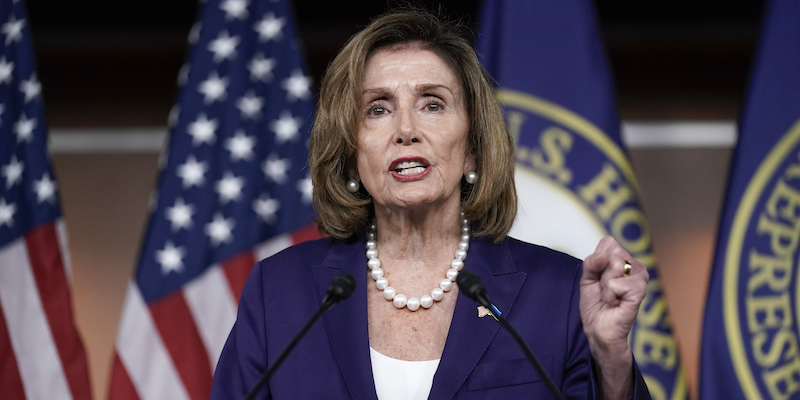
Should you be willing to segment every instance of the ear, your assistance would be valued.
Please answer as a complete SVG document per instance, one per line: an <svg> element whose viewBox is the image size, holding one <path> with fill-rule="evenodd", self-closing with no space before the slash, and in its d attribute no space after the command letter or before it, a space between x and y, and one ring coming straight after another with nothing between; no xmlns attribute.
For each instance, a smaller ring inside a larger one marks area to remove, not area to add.
<svg viewBox="0 0 800 400"><path fill-rule="evenodd" d="M358 172L357 163L358 162L352 161L347 169L347 175L348 179L357 180L355 181L360 181L360 176Z"/></svg>
<svg viewBox="0 0 800 400"><path fill-rule="evenodd" d="M476 171L477 173L477 166L476 157L474 153L469 153L465 159L464 165L464 169L463 173L465 174L468 172L472 171Z"/></svg>

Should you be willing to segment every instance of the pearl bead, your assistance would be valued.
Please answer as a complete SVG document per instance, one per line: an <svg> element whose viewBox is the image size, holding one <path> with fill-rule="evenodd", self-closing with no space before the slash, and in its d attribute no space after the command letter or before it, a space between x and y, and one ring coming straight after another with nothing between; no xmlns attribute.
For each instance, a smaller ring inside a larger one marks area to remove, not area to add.
<svg viewBox="0 0 800 400"><path fill-rule="evenodd" d="M406 305L407 301L406 296L402 294L397 294L393 299L393 303L395 307L399 309L404 307Z"/></svg>
<svg viewBox="0 0 800 400"><path fill-rule="evenodd" d="M478 176L477 172L473 171L469 171L465 176L465 180L470 184L474 184L477 182Z"/></svg>
<svg viewBox="0 0 800 400"><path fill-rule="evenodd" d="M454 281L455 281L459 271L455 269L449 269L446 274L446 276L449 280Z"/></svg>
<svg viewBox="0 0 800 400"><path fill-rule="evenodd" d="M465 218L462 217L461 222L461 226L469 226L469 221Z"/></svg>
<svg viewBox="0 0 800 400"><path fill-rule="evenodd" d="M353 179L353 180L348 181L347 186L347 190L352 193L356 193L360 189L360 185L359 182Z"/></svg>
<svg viewBox="0 0 800 400"><path fill-rule="evenodd" d="M469 242L467 241L463 241L459 242L459 249L466 251L468 251L469 247Z"/></svg>
<svg viewBox="0 0 800 400"><path fill-rule="evenodd" d="M376 238L376 234L373 232L368 232L367 235L367 240L375 240Z"/></svg>
<svg viewBox="0 0 800 400"><path fill-rule="evenodd" d="M371 271L370 273L373 280L376 280L382 277L383 277L383 270L380 268L376 268L372 270Z"/></svg>
<svg viewBox="0 0 800 400"><path fill-rule="evenodd" d="M371 259L376 258L378 257L378 253L377 249L370 249L366 251L366 255L367 259Z"/></svg>
<svg viewBox="0 0 800 400"><path fill-rule="evenodd" d="M470 227L467 225L465 225L461 227L461 232L464 233L469 233L470 231Z"/></svg>
<svg viewBox="0 0 800 400"><path fill-rule="evenodd" d="M367 263L368 267L372 270L376 269L381 267L381 263L379 259L375 258L370 258Z"/></svg>
<svg viewBox="0 0 800 400"><path fill-rule="evenodd" d="M408 299L406 303L406 307L411 311L415 311L419 308L421 304L420 300L414 297Z"/></svg>
<svg viewBox="0 0 800 400"><path fill-rule="evenodd" d="M375 283L376 287L380 290L384 290L388 285L388 281L386 278L382 277L381 277L377 279Z"/></svg>
<svg viewBox="0 0 800 400"><path fill-rule="evenodd" d="M449 279L442 279L444 280L440 281L440 288L445 292L447 292L452 289L453 285L453 281Z"/></svg>
<svg viewBox="0 0 800 400"><path fill-rule="evenodd" d="M467 253L466 251L462 249L458 249L455 253L455 258L460 260L463 261L466 259Z"/></svg>
<svg viewBox="0 0 800 400"><path fill-rule="evenodd" d="M427 295L423 295L420 299L420 304L423 308L427 309L431 307L433 304L433 299L431 296Z"/></svg>
<svg viewBox="0 0 800 400"><path fill-rule="evenodd" d="M440 288L434 288L431 293L431 295L432 299L436 301L440 301L443 299L444 295L444 291Z"/></svg>
<svg viewBox="0 0 800 400"><path fill-rule="evenodd" d="M451 263L451 267L457 271L460 271L464 266L464 261L456 259L454 259Z"/></svg>
<svg viewBox="0 0 800 400"><path fill-rule="evenodd" d="M396 294L396 290L392 287L391 286L387 286L383 291L383 295L385 299L390 300L394 298Z"/></svg>
<svg viewBox="0 0 800 400"><path fill-rule="evenodd" d="M470 234L468 233L462 233L461 237L461 241L464 242L469 242L470 240Z"/></svg>
<svg viewBox="0 0 800 400"><path fill-rule="evenodd" d="M377 245L375 240L367 240L366 244L366 248L369 249L376 249L376 245Z"/></svg>

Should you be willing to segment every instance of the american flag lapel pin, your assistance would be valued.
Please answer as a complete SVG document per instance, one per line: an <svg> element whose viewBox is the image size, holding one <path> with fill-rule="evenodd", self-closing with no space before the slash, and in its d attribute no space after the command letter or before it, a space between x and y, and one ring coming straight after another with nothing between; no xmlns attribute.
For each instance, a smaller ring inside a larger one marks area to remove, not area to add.
<svg viewBox="0 0 800 400"><path fill-rule="evenodd" d="M482 318L488 315L492 316L495 320L499 320L496 317L503 314L493 305L492 306L492 310L487 309L483 306L479 306L477 307L478 315L479 318Z"/></svg>

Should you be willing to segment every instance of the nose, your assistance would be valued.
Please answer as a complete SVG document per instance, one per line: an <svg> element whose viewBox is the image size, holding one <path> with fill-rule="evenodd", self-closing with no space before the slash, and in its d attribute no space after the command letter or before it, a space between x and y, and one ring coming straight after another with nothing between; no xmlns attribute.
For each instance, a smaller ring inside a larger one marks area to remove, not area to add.
<svg viewBox="0 0 800 400"><path fill-rule="evenodd" d="M413 143L418 143L420 135L414 118L413 111L409 108L406 109L398 113L398 126L395 140L396 144L409 145Z"/></svg>

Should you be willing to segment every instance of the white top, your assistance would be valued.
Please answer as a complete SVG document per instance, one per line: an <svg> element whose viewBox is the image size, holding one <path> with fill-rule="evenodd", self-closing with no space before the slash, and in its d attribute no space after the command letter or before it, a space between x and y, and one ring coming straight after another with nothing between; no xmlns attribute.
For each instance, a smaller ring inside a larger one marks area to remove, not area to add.
<svg viewBox="0 0 800 400"><path fill-rule="evenodd" d="M434 375L438 367L440 359L424 361L408 361L391 358L380 353L370 347L373 376L377 394L378 400L410 400L427 399L431 391Z"/></svg>

